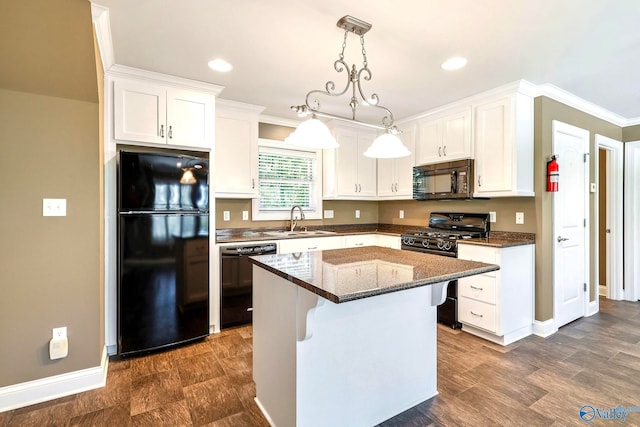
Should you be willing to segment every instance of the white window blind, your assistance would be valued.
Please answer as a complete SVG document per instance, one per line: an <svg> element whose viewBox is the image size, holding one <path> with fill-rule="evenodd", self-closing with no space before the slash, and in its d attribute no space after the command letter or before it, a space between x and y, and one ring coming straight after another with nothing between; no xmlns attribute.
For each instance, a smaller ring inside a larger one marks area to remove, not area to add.
<svg viewBox="0 0 640 427"><path fill-rule="evenodd" d="M299 205L304 209L315 209L315 188L316 154L311 152L287 150L270 147L261 147L259 153L259 188L260 198L259 207L260 211L290 210L294 205Z"/></svg>

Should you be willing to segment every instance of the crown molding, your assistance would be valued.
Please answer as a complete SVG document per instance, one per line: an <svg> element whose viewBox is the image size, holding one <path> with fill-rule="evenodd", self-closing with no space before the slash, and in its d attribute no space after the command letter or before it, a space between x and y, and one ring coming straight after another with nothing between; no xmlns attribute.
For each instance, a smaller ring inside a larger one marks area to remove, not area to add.
<svg viewBox="0 0 640 427"><path fill-rule="evenodd" d="M109 9L103 6L91 3L91 12L94 29L100 55L103 66L103 71L106 71L115 64L114 54L111 33Z"/></svg>

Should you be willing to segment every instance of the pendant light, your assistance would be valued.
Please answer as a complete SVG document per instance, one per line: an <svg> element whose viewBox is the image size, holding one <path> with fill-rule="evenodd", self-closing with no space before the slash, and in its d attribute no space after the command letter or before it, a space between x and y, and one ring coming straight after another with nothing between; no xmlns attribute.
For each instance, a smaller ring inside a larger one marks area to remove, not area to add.
<svg viewBox="0 0 640 427"><path fill-rule="evenodd" d="M311 116L310 119L300 124L294 133L290 135L292 143L315 148L334 148L338 146L327 127L316 118L322 117L344 121L386 131L382 135L375 139L371 146L366 150L365 155L369 157L382 158L394 158L408 156L410 152L396 135L401 132L393 124L393 115L389 109L379 104L379 96L374 93L366 97L361 84L362 80L369 81L372 75L368 65L364 43L364 34L370 30L372 25L348 15L338 20L337 26L345 31L341 51L337 59L334 63L334 69L339 73L346 72L346 84L342 90L335 90L336 84L332 81L326 82L324 90L313 90L307 93L304 104L290 107L302 117ZM351 88L351 96L348 103L351 110L351 116L347 117L321 111L321 105L317 99L310 100L314 96L319 95L331 97L338 97L344 95ZM354 63L350 68L343 58L349 32L359 35L364 65L359 70ZM383 115L380 124L370 123L356 120L356 112L361 103L369 107L381 110Z"/></svg>

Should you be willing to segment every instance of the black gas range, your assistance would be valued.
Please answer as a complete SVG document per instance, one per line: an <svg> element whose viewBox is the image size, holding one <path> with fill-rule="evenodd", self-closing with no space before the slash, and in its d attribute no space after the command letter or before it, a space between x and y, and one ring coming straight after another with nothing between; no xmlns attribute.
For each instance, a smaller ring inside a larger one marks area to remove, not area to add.
<svg viewBox="0 0 640 427"><path fill-rule="evenodd" d="M431 213L429 218L428 227L406 231L402 236L402 249L451 257L457 257L457 244L459 240L465 239L489 237L490 228L489 215L484 213L441 213ZM447 289L447 297L444 303L438 306L437 313L437 321L457 330L463 326L458 321L457 288L457 281L451 281Z"/></svg>
<svg viewBox="0 0 640 427"><path fill-rule="evenodd" d="M402 249L453 257L457 257L457 241L461 239L466 239L488 237L490 229L489 215L477 213L431 213L429 219L428 227L419 229L409 230L401 235L402 245Z"/></svg>

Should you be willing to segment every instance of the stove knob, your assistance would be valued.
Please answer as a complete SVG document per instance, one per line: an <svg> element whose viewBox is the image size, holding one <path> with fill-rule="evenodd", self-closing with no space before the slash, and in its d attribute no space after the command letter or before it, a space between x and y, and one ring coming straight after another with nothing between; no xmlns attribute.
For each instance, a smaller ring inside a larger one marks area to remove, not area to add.
<svg viewBox="0 0 640 427"><path fill-rule="evenodd" d="M402 241L403 244L408 245L413 245L415 243L415 239L410 237L404 237Z"/></svg>
<svg viewBox="0 0 640 427"><path fill-rule="evenodd" d="M431 243L427 240L423 240L422 242L422 246L425 248L428 248L429 247L429 243Z"/></svg>
<svg viewBox="0 0 640 427"><path fill-rule="evenodd" d="M444 243L443 241L439 239L437 243L437 247L442 250L444 247Z"/></svg>
<svg viewBox="0 0 640 427"><path fill-rule="evenodd" d="M444 242L444 246L443 244L445 250L450 250L452 246L451 243L452 242L446 242L445 244Z"/></svg>

